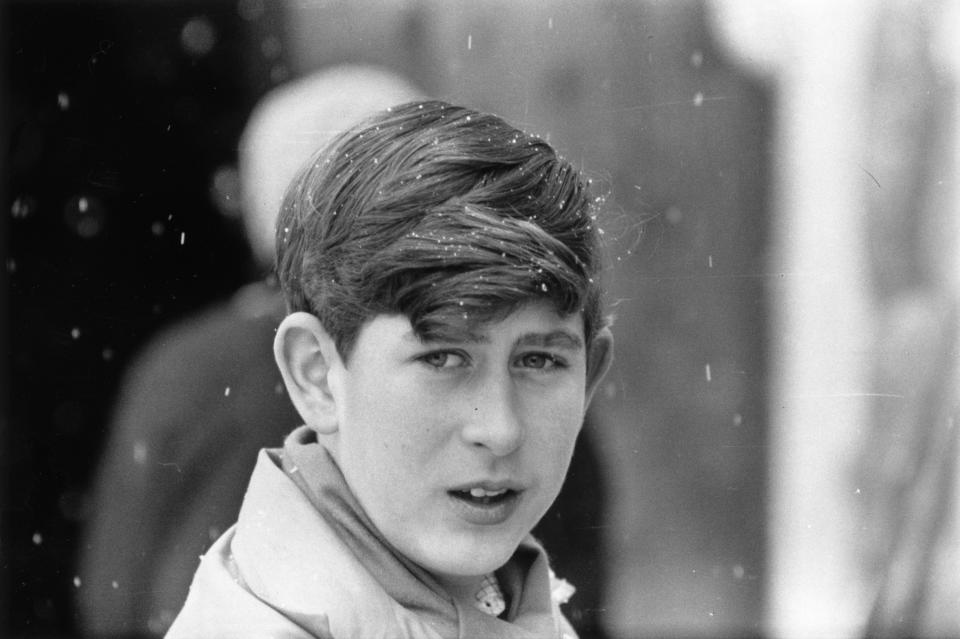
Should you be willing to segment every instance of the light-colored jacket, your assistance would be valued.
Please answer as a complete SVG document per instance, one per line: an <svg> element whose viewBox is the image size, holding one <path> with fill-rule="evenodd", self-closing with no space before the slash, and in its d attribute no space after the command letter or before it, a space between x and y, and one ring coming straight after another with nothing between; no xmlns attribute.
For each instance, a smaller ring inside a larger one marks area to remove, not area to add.
<svg viewBox="0 0 960 639"><path fill-rule="evenodd" d="M550 591L562 590L550 572L544 552L532 538L525 540L513 558L516 587L520 594L508 622L460 605L442 591L429 575L391 550L364 516L325 449L300 428L291 435L283 450L261 450L237 523L220 538L202 558L183 609L168 632L167 639L266 638L288 639L405 638L441 639L499 637L522 639L576 637Z"/></svg>

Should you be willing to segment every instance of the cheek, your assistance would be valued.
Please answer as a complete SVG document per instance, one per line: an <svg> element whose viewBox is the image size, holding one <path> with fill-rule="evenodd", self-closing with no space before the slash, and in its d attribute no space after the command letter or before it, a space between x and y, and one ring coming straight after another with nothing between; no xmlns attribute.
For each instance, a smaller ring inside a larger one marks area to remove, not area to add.
<svg viewBox="0 0 960 639"><path fill-rule="evenodd" d="M437 415L427 408L433 404L418 387L402 376L373 375L354 381L345 397L340 424L342 446L349 447L355 457L362 458L372 467L379 467L378 477L404 472L402 468L419 463L435 432L439 431Z"/></svg>
<svg viewBox="0 0 960 639"><path fill-rule="evenodd" d="M559 386L551 395L549 399L549 404L554 417L565 424L573 423L578 429L583 416L585 405L585 385L580 374L574 374L567 383Z"/></svg>
<svg viewBox="0 0 960 639"><path fill-rule="evenodd" d="M557 460L566 460L565 454L571 452L583 420L583 387L571 384L569 388L539 398L528 406L527 425L533 425L531 436L535 441L537 450L547 451Z"/></svg>

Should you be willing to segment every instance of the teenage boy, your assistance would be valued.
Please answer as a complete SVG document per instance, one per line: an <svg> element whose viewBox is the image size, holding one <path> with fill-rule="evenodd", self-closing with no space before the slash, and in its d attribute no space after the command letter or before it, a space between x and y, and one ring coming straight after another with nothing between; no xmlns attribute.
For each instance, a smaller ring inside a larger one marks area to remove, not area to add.
<svg viewBox="0 0 960 639"><path fill-rule="evenodd" d="M274 352L289 395L304 422L279 449L262 451L237 522L205 555L170 637L558 637L575 635L559 610L561 583L551 576L545 552L528 534L559 493L590 398L610 363L612 340L601 307L599 234L592 199L582 177L545 142L516 129L494 116L433 101L405 104L375 116L336 139L305 168L288 191L277 225L277 271L289 312L276 331Z"/></svg>

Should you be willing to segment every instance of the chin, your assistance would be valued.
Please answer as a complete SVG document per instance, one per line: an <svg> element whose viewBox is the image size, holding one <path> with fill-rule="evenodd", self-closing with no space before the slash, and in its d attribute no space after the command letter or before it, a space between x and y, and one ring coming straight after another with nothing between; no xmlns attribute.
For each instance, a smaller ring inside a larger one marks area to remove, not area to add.
<svg viewBox="0 0 960 639"><path fill-rule="evenodd" d="M507 563L518 547L521 538L514 541L497 541L477 539L450 541L448 547L452 551L439 557L435 553L427 568L435 574L458 578L476 577L488 574L498 569Z"/></svg>

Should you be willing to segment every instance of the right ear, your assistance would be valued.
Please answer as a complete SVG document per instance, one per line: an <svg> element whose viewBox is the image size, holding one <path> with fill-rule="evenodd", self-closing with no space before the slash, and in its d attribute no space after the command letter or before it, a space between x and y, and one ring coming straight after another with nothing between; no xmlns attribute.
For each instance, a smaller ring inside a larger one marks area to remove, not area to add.
<svg viewBox="0 0 960 639"><path fill-rule="evenodd" d="M338 421L335 394L331 392L330 379L330 370L343 365L334 342L317 317L305 312L295 312L285 317L277 328L274 344L274 354L290 398L305 423L319 434L332 434L338 430Z"/></svg>

